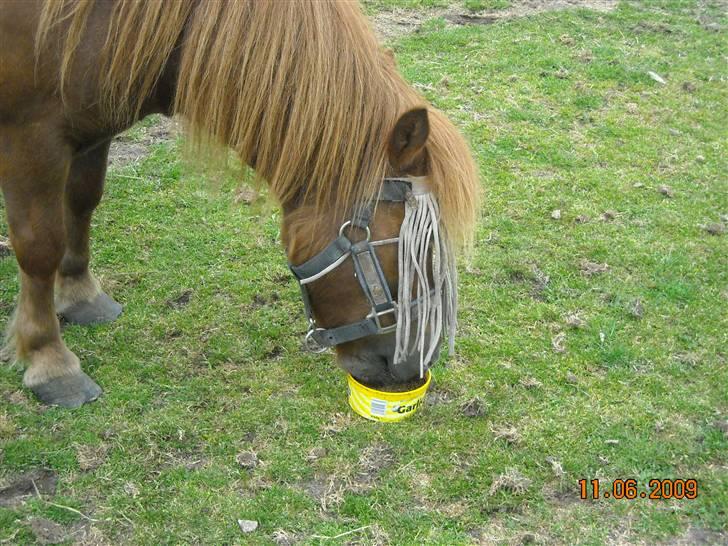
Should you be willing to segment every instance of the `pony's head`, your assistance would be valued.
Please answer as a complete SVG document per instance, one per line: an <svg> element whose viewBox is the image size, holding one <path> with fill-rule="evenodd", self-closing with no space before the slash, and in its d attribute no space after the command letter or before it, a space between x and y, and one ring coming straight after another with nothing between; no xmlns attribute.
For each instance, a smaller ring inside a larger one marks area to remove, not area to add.
<svg viewBox="0 0 728 546"><path fill-rule="evenodd" d="M447 207L464 198L475 198L472 162L462 141L449 123L439 113L417 108L402 114L386 137L387 170L374 197L366 203L353 203L343 216L334 203L330 208L304 205L284 207L283 238L292 272L300 284L309 327L306 341L315 348L334 347L339 365L358 379L375 386L390 385L407 382L423 374L438 357L443 337L448 337L452 351L457 297L453 249L460 242L451 239L446 220L450 220L453 230L463 229L470 218L473 202L463 209L458 222L440 212L439 196L446 202L445 212L452 213ZM459 179L449 176L448 169L463 176Z"/></svg>

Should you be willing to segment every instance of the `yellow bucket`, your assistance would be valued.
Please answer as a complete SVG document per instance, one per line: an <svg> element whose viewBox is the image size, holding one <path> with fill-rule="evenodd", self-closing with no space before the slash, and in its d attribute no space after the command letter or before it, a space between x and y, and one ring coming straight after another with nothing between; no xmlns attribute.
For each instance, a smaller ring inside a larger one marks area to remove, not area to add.
<svg viewBox="0 0 728 546"><path fill-rule="evenodd" d="M370 420L386 422L396 422L413 415L424 403L425 396L431 381L431 374L429 369L426 373L426 380L423 385L413 390L404 392L389 392L372 389L362 384L349 374L347 378L348 385L349 403L354 412Z"/></svg>

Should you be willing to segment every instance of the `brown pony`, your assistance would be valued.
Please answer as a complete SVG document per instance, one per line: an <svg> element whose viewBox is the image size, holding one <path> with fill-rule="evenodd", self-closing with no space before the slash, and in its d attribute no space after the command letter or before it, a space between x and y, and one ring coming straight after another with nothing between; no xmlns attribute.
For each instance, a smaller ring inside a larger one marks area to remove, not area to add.
<svg viewBox="0 0 728 546"><path fill-rule="evenodd" d="M476 170L465 142L445 116L430 107L399 77L390 54L381 49L357 4L348 1L188 0L138 2L134 0L3 0L0 16L0 184L4 197L11 242L20 268L21 288L16 311L10 322L4 355L25 363L24 383L45 403L74 408L101 395L101 388L81 370L79 359L63 344L56 313L72 323L86 324L113 321L121 312L121 306L105 294L89 269L89 228L92 212L101 199L110 142L113 137L150 113L179 114L187 122L192 141L203 147L231 147L268 185L283 209L283 237L290 263L299 265L321 251L358 204L374 201L385 177L425 176L439 207L441 226L453 246L466 244L473 225L478 196ZM311 307L317 323L329 328L361 318L369 308L349 262L309 286ZM341 366L372 382L410 380L418 368L406 362L394 369L392 336L374 335L336 346ZM382 203L377 207L371 222L372 238L396 238L404 216L402 203ZM377 251L388 286L397 288L398 278L396 245Z"/></svg>

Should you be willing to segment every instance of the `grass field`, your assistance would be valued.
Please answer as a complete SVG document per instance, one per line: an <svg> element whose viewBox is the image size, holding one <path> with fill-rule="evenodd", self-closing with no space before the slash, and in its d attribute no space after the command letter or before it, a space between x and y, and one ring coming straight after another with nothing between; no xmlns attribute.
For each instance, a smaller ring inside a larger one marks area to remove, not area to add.
<svg viewBox="0 0 728 546"><path fill-rule="evenodd" d="M280 211L227 174L199 174L181 161L178 141L168 138L146 146L160 120L147 119L122 137L116 150L141 150L114 162L93 229L93 266L103 285L126 309L117 323L95 327L65 326L64 340L106 392L100 400L75 411L43 407L21 386L22 370L0 366L0 545L62 540L90 544L728 544L728 239L726 5L717 1L620 2L613 11L568 10L500 20L492 24L452 25L444 11L472 14L509 9L519 1L470 0L465 7L442 0L376 0L365 4L369 14L384 19L392 8L443 10L412 32L389 40L404 76L467 133L481 170L485 199L471 261L461 263L461 323L456 358L437 365L429 404L411 420L395 425L373 424L351 414L346 403L345 378L328 356L300 351L306 326L298 291L289 275L279 237ZM607 492L615 479L635 478L644 492L650 479L697 479L699 492L695 500L580 500L578 479L597 479ZM15 259L0 257L0 326L10 315L18 290ZM251 534L240 533L238 518L260 522ZM24 480L27 497L1 487ZM42 496L27 487L31 475Z"/></svg>

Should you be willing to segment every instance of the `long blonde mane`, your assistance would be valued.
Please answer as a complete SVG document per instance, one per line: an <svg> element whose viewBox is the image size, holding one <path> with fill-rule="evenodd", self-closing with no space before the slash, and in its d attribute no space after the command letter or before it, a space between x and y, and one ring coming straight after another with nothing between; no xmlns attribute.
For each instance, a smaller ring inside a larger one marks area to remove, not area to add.
<svg viewBox="0 0 728 546"><path fill-rule="evenodd" d="M195 2L191 0L157 1L118 0L105 27L106 39L100 55L99 100L110 120L136 120L143 103L158 81L174 48L181 45L181 56L174 110L189 122L192 137L199 143L231 147L264 178L281 204L296 200L313 205L320 214L332 207L345 213L356 203L375 195L388 168L386 145L390 133L401 113L426 103L398 74L393 62L381 48L356 2L319 0L301 1L250 0ZM453 125L440 112L428 106L430 119L429 158L431 179L448 238L457 244L470 239L478 200L477 174L468 146ZM41 56L56 28L60 29L61 53L59 77L61 96L73 62L98 9L94 0L45 0L36 37L36 55Z"/></svg>

